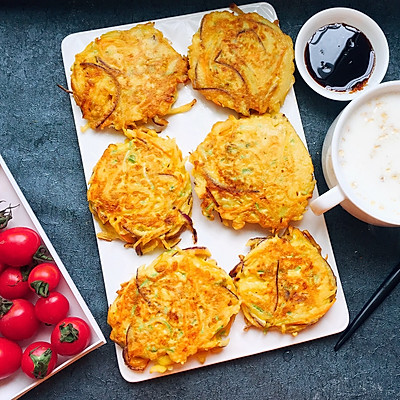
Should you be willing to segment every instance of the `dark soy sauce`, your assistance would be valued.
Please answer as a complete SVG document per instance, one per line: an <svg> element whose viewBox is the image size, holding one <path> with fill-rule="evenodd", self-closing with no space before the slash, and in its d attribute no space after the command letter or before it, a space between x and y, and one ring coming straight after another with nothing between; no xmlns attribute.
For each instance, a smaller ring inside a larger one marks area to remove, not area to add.
<svg viewBox="0 0 400 400"><path fill-rule="evenodd" d="M364 34L354 27L345 24L337 23L333 23L325 26L316 31L307 44L305 51L305 59L307 68L314 80L322 86L334 91L345 92L352 92L360 89L366 84L375 64L375 54L370 42Z"/></svg>

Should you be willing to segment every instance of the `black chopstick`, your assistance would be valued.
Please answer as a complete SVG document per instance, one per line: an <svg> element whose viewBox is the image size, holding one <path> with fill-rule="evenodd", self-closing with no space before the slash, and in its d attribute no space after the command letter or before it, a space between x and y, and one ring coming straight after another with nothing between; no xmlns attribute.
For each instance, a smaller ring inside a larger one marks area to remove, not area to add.
<svg viewBox="0 0 400 400"><path fill-rule="evenodd" d="M359 313L355 318L348 326L342 334L335 346L334 349L336 352L341 347L362 324L371 314L382 302L396 286L400 281L400 262L390 273L371 297L368 301L363 307Z"/></svg>

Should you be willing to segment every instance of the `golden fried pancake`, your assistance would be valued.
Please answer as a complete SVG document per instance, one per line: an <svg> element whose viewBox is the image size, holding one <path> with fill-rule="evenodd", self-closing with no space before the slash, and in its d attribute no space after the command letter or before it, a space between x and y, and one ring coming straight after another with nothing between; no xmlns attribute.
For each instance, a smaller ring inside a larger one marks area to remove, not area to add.
<svg viewBox="0 0 400 400"><path fill-rule="evenodd" d="M126 132L131 138L122 143L111 144L105 151L95 167L89 183L89 187L87 195L90 209L99 222L103 232L98 234L99 238L107 240L120 239L136 249L137 254L147 253L160 245L169 249L179 241L179 235L185 227L190 228L195 236L189 215L192 207L192 197L190 177L185 168L181 152L177 146L174 139L162 138L153 131L134 130Z"/></svg>
<svg viewBox="0 0 400 400"><path fill-rule="evenodd" d="M243 115L248 116L253 111L262 114L266 112L278 112L294 82L294 56L293 43L290 37L282 32L278 25L269 21L256 13L243 13L239 8L233 7L237 14L226 11L217 11L204 15L199 30L193 37L188 54L190 67L188 73L194 89L199 90L205 97L218 105L232 109Z"/></svg>
<svg viewBox="0 0 400 400"><path fill-rule="evenodd" d="M108 323L112 329L110 338L121 346L126 364L135 371L144 371L149 361L155 361L151 371L164 372L172 369L174 364L184 364L191 355L225 346L231 323L240 309L240 305L233 282L229 275L211 259L209 251L204 248L191 248L183 250L177 248L163 253L149 265L139 267L135 276L128 282L122 284L117 297L108 310Z"/></svg>
<svg viewBox="0 0 400 400"><path fill-rule="evenodd" d="M321 255L319 247L309 233L290 226L282 237L276 237L253 239L249 241L250 251L245 257L241 256L241 261L231 274L233 276L238 295L242 302L241 307L248 325L252 325L263 329L276 328L283 333L291 333L295 335L308 326L317 322L330 308L334 304L337 290L336 279L328 263Z"/></svg>
<svg viewBox="0 0 400 400"><path fill-rule="evenodd" d="M99 128L112 127L118 130L133 128L152 119L159 124L166 124L162 117L169 114L177 96L177 84L187 81L187 60L175 51L169 42L160 31L154 28L154 23L146 23L134 27L129 30L113 31L104 34L92 42L80 53L76 55L75 61L72 67L71 84L74 97L77 104L82 110L83 118L87 119L90 127L94 129Z"/></svg>
<svg viewBox="0 0 400 400"><path fill-rule="evenodd" d="M213 210L217 211L226 226L230 220L234 229L241 229L246 223L257 223L274 231L286 227L290 222L302 219L303 214L314 189L313 168L311 159L303 143L288 120L283 114L278 113L273 115L254 116L238 119L232 116L225 121L216 123L205 139L190 156L190 160L194 167L192 172L195 182L194 188L200 200L203 214L210 219L214 219Z"/></svg>

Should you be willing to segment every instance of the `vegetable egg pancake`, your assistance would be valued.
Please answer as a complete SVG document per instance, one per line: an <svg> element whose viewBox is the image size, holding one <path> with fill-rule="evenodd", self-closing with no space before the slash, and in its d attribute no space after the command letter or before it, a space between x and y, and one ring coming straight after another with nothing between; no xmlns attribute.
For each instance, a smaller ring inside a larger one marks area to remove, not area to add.
<svg viewBox="0 0 400 400"><path fill-rule="evenodd" d="M210 252L205 248L190 248L182 250L177 248L164 252L149 265L139 267L136 274L129 282L122 284L116 299L110 307L108 314L108 323L112 329L110 338L121 346L126 364L135 371L143 371L150 361L155 361L150 372L165 372L172 369L174 364L184 364L191 355L197 354L204 361L206 351L226 346L228 342L227 336L232 322L240 309L240 304L232 278L210 258Z"/></svg>
<svg viewBox="0 0 400 400"><path fill-rule="evenodd" d="M152 119L161 126L167 123L162 117L169 114L177 96L177 84L187 81L187 59L176 52L161 32L154 27L154 23L147 23L135 26L129 30L113 31L104 34L89 44L81 53L77 54L72 68L71 83L74 98L88 124L92 129L112 127L118 130L130 128L135 128L137 124L146 122Z"/></svg>
<svg viewBox="0 0 400 400"><path fill-rule="evenodd" d="M278 113L273 115L254 116L238 119L231 115L226 121L216 123L205 139L191 155L189 159L193 165L194 188L201 201L202 214L210 219L214 219L213 210L217 211L226 226L230 221L234 229L241 229L246 223L256 223L273 231L287 227L290 222L302 219L303 214L314 189L313 168L311 158L305 146L286 117L282 114Z"/></svg>
<svg viewBox="0 0 400 400"><path fill-rule="evenodd" d="M290 37L282 32L278 25L269 21L256 13L244 13L238 7L232 6L237 14L227 11L217 11L206 14L203 18L199 29L193 37L188 54L190 67L188 73L194 89L200 91L205 97L218 105L232 109L243 115L248 116L254 111L260 114L279 111L289 90L294 82L294 56L293 43Z"/></svg>
<svg viewBox="0 0 400 400"><path fill-rule="evenodd" d="M148 252L159 246L169 249L178 242L181 231L186 227L192 230L195 241L195 234L189 214L192 208L192 197L190 177L185 168L181 152L174 139L164 138L157 135L155 131L129 130L125 133L131 138L122 143L109 145L96 165L89 182L89 187L87 195L90 209L100 224L102 232L98 234L98 238L107 240L120 239L125 242L127 247L133 247L139 255Z"/></svg>
<svg viewBox="0 0 400 400"><path fill-rule="evenodd" d="M241 261L231 273L234 280L238 295L242 302L241 307L248 324L262 329L277 328L283 333L291 333L295 336L298 332L315 323L326 313L335 302L337 288L336 279L328 263L321 255L319 247L309 233L290 226L282 237L275 236L268 238L251 239L248 243L251 249L245 257L241 256Z"/></svg>

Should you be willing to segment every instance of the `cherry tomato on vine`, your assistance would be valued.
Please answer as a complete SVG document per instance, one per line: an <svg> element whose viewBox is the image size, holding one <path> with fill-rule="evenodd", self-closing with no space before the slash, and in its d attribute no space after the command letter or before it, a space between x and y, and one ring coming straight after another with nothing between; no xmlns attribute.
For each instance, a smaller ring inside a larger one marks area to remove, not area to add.
<svg viewBox="0 0 400 400"><path fill-rule="evenodd" d="M56 324L66 317L68 313L69 309L69 302L67 298L62 294L58 292L54 291L49 293L48 297L40 297L37 301L35 305L35 313L37 318L42 322L49 325Z"/></svg>
<svg viewBox="0 0 400 400"><path fill-rule="evenodd" d="M39 249L41 245L41 238L37 232L27 227L14 227L0 232L0 260L7 265L15 267L20 267L31 263L35 254Z"/></svg>
<svg viewBox="0 0 400 400"><path fill-rule="evenodd" d="M18 370L21 364L22 354L22 350L20 346L16 343L6 338L0 337L0 379L6 378L10 376Z"/></svg>
<svg viewBox="0 0 400 400"><path fill-rule="evenodd" d="M36 333L39 327L40 323L36 317L33 304L27 300L23 299L7 300L0 297L0 333L5 337L12 340L18 341L30 338Z"/></svg>
<svg viewBox="0 0 400 400"><path fill-rule="evenodd" d="M28 270L25 269L25 267L19 268L11 267L7 267L0 275L0 296L10 300L20 298L24 298L30 292L28 282L27 280L28 276Z"/></svg>
<svg viewBox="0 0 400 400"><path fill-rule="evenodd" d="M21 367L24 373L31 378L40 379L44 378L52 372L56 365L58 357L55 349L50 343L42 341L38 341L29 345L24 351L22 356L22 360Z"/></svg>
<svg viewBox="0 0 400 400"><path fill-rule="evenodd" d="M90 327L85 321L77 317L68 317L59 322L52 331L51 338L51 342L58 354L68 356L78 354L89 345L91 337Z"/></svg>
<svg viewBox="0 0 400 400"><path fill-rule="evenodd" d="M48 296L50 291L54 290L58 285L61 277L61 273L59 269L55 264L47 263L42 263L33 268L29 275L28 280L29 287L39 295L39 296L46 297Z"/></svg>

